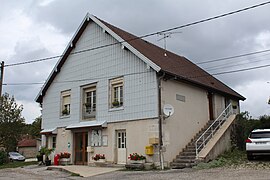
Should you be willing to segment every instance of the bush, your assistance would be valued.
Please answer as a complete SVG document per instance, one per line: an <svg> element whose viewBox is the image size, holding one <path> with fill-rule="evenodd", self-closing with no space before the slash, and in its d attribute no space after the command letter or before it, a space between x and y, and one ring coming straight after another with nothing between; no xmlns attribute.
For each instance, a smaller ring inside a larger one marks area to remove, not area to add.
<svg viewBox="0 0 270 180"><path fill-rule="evenodd" d="M234 129L231 135L233 136L231 137L233 146L240 150L245 150L245 141L248 137L252 130L257 129L270 129L270 116L265 115L260 117L259 119L253 119L251 116L250 117L248 112L243 112L238 115L237 114L236 120L234 125Z"/></svg>
<svg viewBox="0 0 270 180"><path fill-rule="evenodd" d="M3 164L8 162L8 160L7 153L4 151L0 151L0 165L4 165Z"/></svg>

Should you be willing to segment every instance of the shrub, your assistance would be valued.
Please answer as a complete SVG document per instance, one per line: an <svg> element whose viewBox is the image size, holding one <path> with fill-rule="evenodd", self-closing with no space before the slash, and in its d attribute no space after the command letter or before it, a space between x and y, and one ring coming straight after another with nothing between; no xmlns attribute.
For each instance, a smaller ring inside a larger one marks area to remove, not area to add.
<svg viewBox="0 0 270 180"><path fill-rule="evenodd" d="M8 160L7 153L4 151L0 151L0 165L4 165L3 164L8 162Z"/></svg>

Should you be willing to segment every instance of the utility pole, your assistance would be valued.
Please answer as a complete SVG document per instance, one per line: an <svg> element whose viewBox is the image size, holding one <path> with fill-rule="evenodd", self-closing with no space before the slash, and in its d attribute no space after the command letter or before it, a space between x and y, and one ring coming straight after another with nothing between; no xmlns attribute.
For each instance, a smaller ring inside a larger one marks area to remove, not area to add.
<svg viewBox="0 0 270 180"><path fill-rule="evenodd" d="M0 75L1 75L0 78L0 98L2 95L2 90L3 82L4 68L4 61L1 62L0 72L1 70Z"/></svg>

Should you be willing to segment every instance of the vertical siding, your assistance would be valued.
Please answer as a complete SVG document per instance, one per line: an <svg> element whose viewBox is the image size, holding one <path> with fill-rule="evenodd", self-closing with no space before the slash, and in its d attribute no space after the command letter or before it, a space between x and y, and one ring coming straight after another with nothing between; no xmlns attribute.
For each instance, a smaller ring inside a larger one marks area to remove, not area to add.
<svg viewBox="0 0 270 180"><path fill-rule="evenodd" d="M61 127L66 126L72 123L78 123L81 119L81 86L93 83L97 83L97 111L96 120L106 120L109 122L136 119L150 118L157 117L158 112L157 105L157 90L156 73L153 69L148 70L146 64L132 53L130 51L121 49L121 44L111 46L69 56L59 73L54 80L43 99L43 117L44 121L43 128ZM94 23L90 23L80 38L72 52L100 46L117 42L109 34L102 32L102 29ZM109 79L119 76L124 76L124 109L117 111L109 111ZM69 118L60 118L60 92L69 89L71 89L71 113ZM71 82L63 82L65 81L73 81Z"/></svg>

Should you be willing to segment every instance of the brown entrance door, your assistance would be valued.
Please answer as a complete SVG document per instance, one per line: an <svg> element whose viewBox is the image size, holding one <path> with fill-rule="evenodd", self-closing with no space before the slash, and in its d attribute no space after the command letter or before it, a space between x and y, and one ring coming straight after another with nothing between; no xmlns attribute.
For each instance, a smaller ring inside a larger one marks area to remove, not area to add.
<svg viewBox="0 0 270 180"><path fill-rule="evenodd" d="M86 132L82 132L78 133L75 133L75 164L80 165L87 165L88 154L87 153L88 137L88 133Z"/></svg>
<svg viewBox="0 0 270 180"><path fill-rule="evenodd" d="M209 115L211 121L212 119L213 121L214 117L213 111L214 113L213 106L213 94L210 92L208 92L208 96L209 106Z"/></svg>

